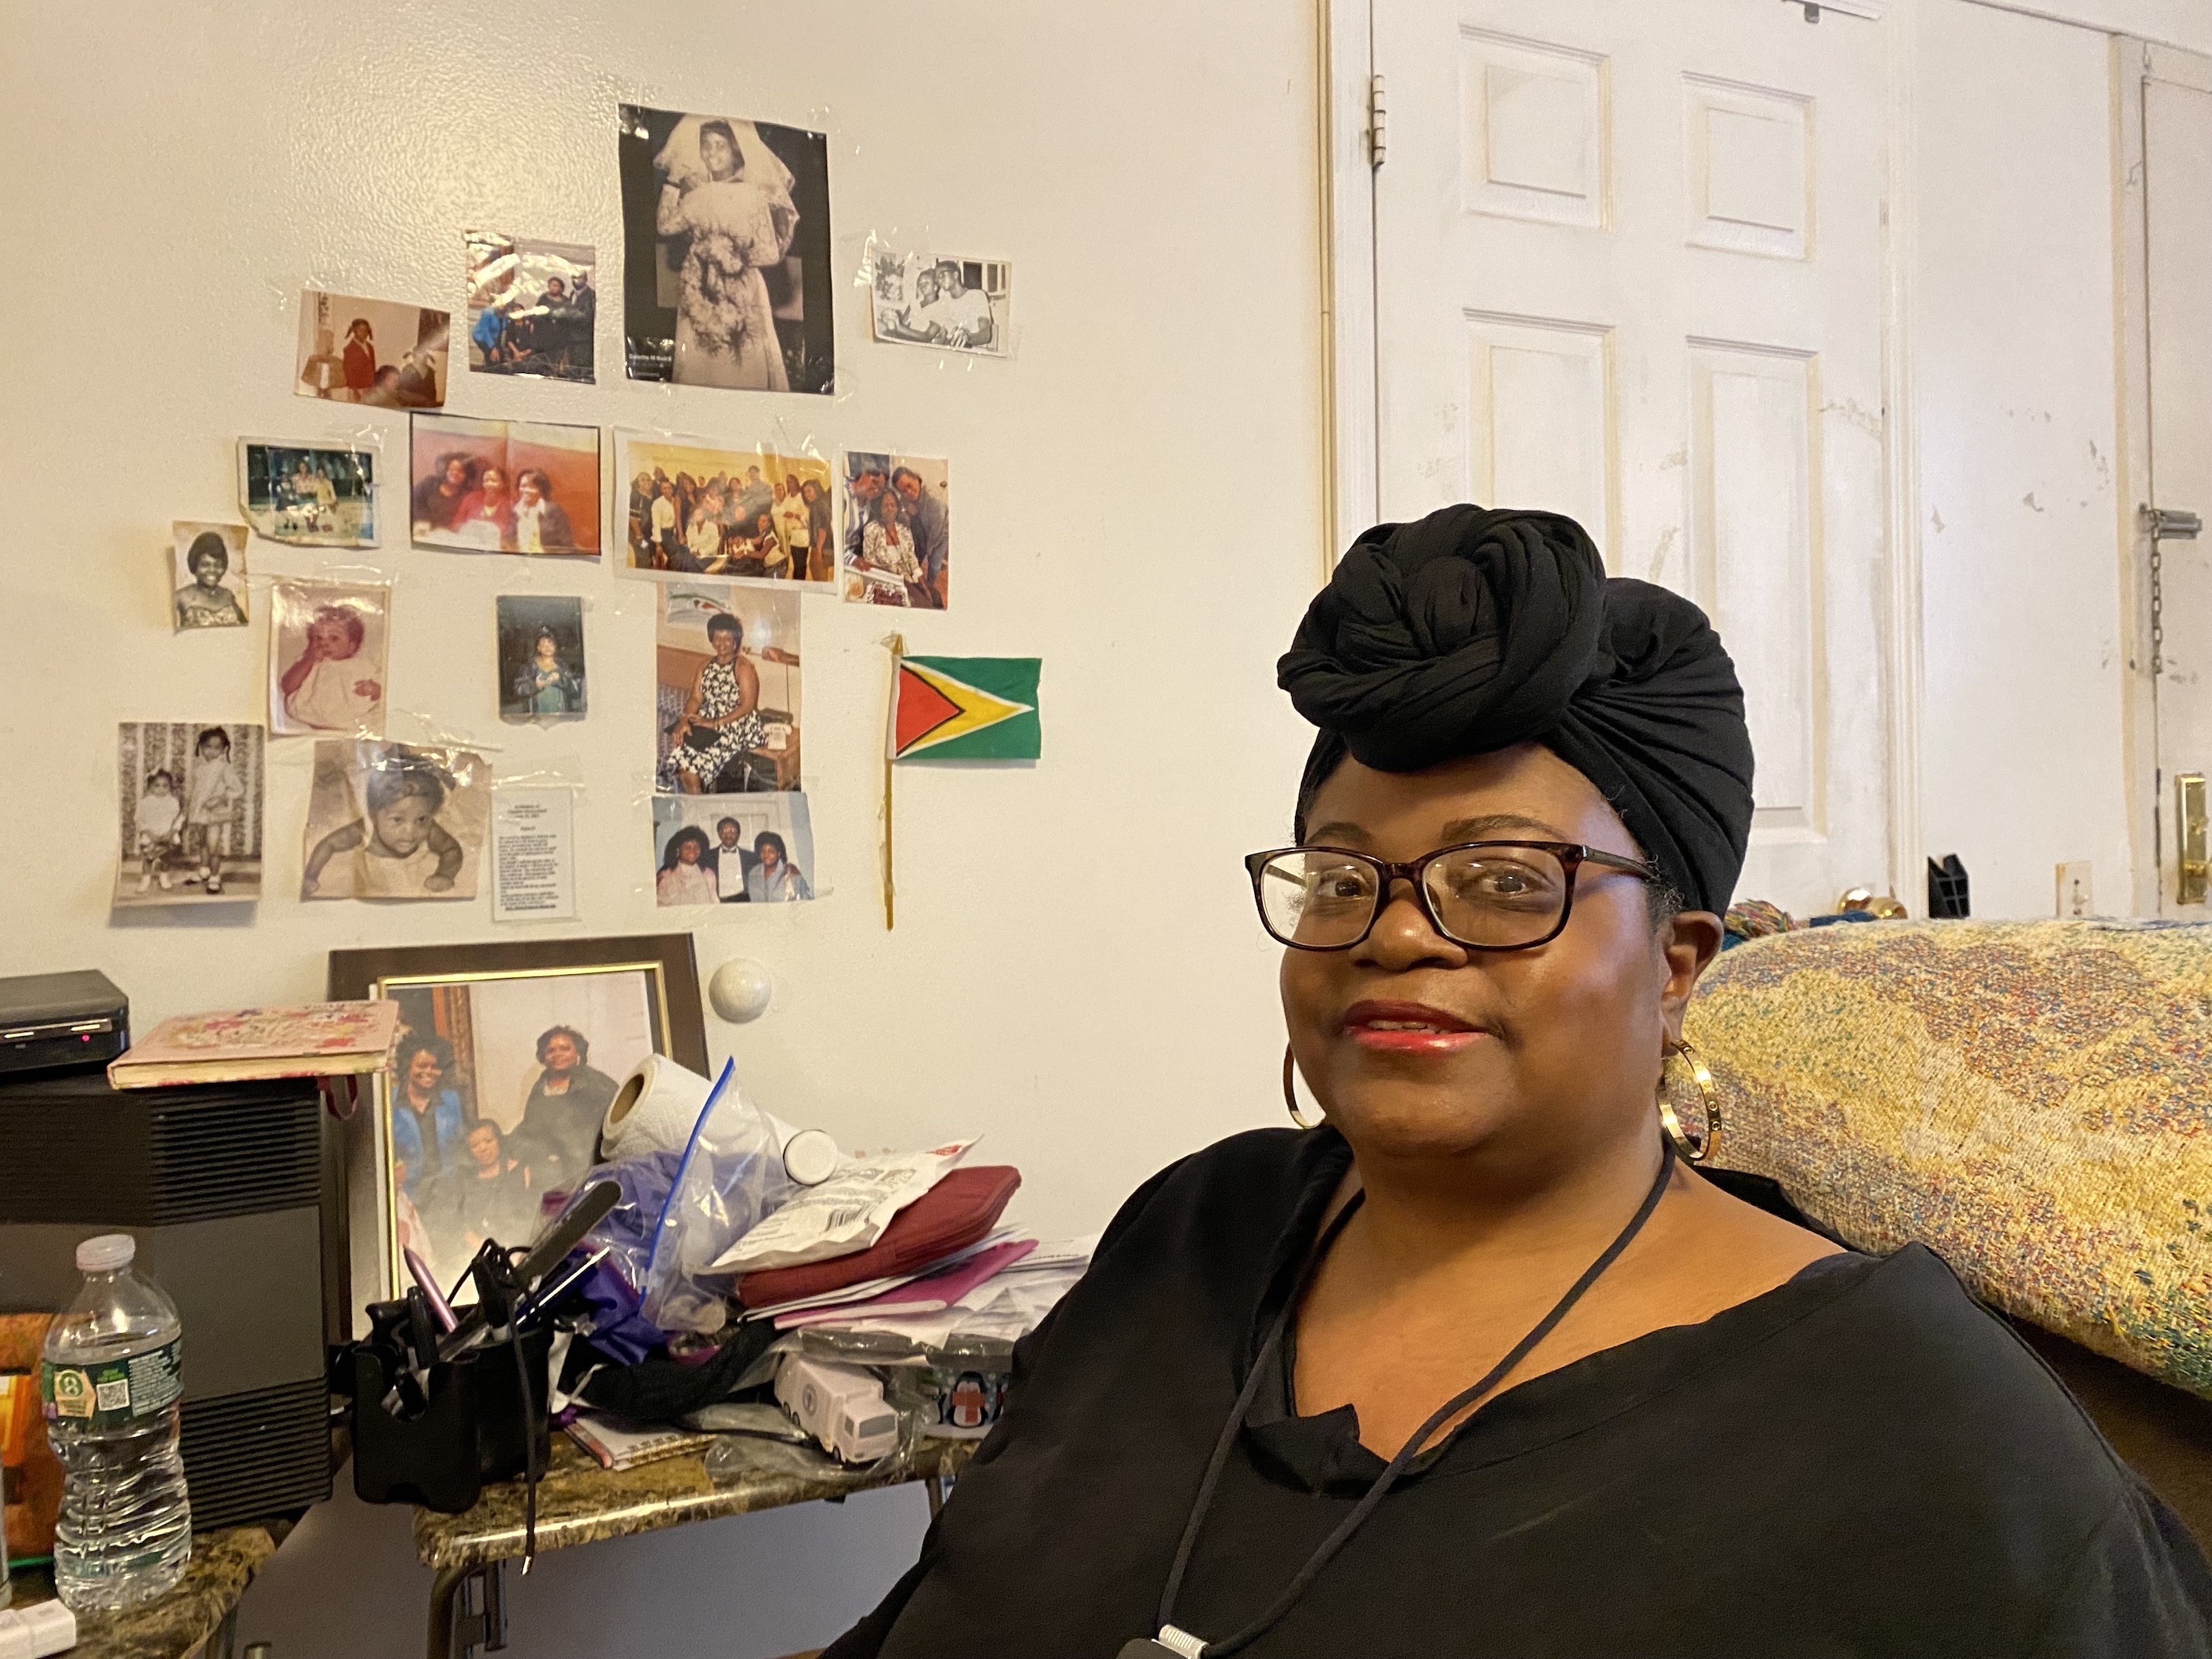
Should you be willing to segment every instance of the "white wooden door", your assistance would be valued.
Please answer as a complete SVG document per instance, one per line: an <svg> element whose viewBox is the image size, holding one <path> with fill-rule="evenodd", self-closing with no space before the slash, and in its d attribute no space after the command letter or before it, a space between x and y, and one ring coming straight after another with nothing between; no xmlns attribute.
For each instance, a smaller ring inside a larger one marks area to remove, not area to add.
<svg viewBox="0 0 2212 1659"><path fill-rule="evenodd" d="M1375 0L1371 50L1387 103L1386 158L1374 176L1378 473L1382 517L1403 520L1455 500L1565 511L1587 526L1614 573L1658 581L1692 597L1712 616L1744 681L1758 761L1753 845L1737 895L1772 900L1799 914L1827 910L1849 885L1889 886L1893 870L1885 640L1884 237L1886 73L1882 24L1829 10L1817 26L1776 0Z"/></svg>
<svg viewBox="0 0 2212 1659"><path fill-rule="evenodd" d="M2141 97L2149 448L2146 506L2167 512L2212 517L2212 63L2187 54L2154 49L2136 89ZM2160 914L2202 921L2208 915L2201 890L2192 896L2179 884L2179 860L2185 850L2179 777L2212 774L2212 538L2160 538L2156 544L2158 605L2154 627ZM2152 547L2146 533L2142 551L2148 562Z"/></svg>

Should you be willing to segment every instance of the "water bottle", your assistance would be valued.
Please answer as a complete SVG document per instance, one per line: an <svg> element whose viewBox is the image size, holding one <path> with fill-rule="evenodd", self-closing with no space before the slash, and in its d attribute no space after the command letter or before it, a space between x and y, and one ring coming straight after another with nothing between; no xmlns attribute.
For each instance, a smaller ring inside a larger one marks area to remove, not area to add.
<svg viewBox="0 0 2212 1659"><path fill-rule="evenodd" d="M182 1325L175 1306L161 1290L131 1270L137 1244L129 1235L106 1235L79 1243L75 1262L86 1279L75 1302L50 1328L42 1355L41 1400L50 1443L64 1470L64 1491L53 1552L53 1576L59 1598L72 1610L119 1610L157 1596L177 1584L189 1559L191 1542L188 1498L178 1447Z"/></svg>

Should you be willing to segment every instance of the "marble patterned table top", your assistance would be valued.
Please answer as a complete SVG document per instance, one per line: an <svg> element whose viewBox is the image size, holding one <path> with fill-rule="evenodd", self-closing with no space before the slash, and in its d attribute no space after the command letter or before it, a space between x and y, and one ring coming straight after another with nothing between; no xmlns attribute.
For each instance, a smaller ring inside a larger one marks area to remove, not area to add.
<svg viewBox="0 0 2212 1659"><path fill-rule="evenodd" d="M121 1613L80 1615L78 1644L68 1652L68 1659L191 1659L231 1613L258 1571L273 1555L289 1522L220 1529L194 1535L191 1558L181 1583L155 1601ZM52 1598L52 1578L44 1568L17 1571L13 1581L15 1607Z"/></svg>
<svg viewBox="0 0 2212 1659"><path fill-rule="evenodd" d="M555 1435L550 1467L538 1485L537 1546L540 1552L957 1473L974 1453L974 1441L926 1440L917 1464L893 1474L859 1469L811 1478L764 1467L715 1480L707 1470L703 1452L695 1452L623 1471L606 1471L564 1435ZM418 1559L433 1570L468 1567L522 1556L525 1484L518 1480L489 1488L471 1510L455 1516L417 1509L414 1530Z"/></svg>

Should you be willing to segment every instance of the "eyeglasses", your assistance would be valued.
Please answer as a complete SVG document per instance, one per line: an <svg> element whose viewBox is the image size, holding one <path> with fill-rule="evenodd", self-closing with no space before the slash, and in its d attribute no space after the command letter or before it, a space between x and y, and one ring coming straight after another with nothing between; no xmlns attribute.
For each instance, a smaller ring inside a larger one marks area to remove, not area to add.
<svg viewBox="0 0 2212 1659"><path fill-rule="evenodd" d="M1293 948L1314 951L1348 950L1368 937L1401 878L1411 884L1418 904L1434 931L1466 949L1510 951L1539 946L1559 936L1570 918L1579 868L1586 863L1655 882L1661 873L1649 864L1577 844L1516 841L1485 841L1443 848L1407 862L1392 862L1347 849L1310 846L1256 853L1245 859L1262 922L1274 939Z"/></svg>

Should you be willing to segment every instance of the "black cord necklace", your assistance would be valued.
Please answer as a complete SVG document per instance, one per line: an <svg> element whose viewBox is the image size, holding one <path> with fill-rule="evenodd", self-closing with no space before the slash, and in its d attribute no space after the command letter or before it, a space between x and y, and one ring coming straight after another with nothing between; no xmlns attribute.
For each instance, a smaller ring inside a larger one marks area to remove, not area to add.
<svg viewBox="0 0 2212 1659"><path fill-rule="evenodd" d="M1662 1143L1661 1165L1640 1206L1616 1237L1535 1326L1479 1381L1444 1403L1415 1431L1336 1529L1321 1544L1281 1594L1256 1620L1229 1637L1207 1643L1173 1626L1174 1605L1224 1468L1297 1306L1323 1258L1364 1199L1356 1193L1318 1240L1289 1299L1270 1328L1206 1467L1164 1589L1158 1616L1158 1638L1131 1640L1122 1647L1117 1659L1155 1659L1162 1654L1185 1659L1228 1659L1269 1630L1297 1603L1331 1559L1344 1548L1441 1425L1490 1392L1553 1330L1638 1235L1662 1199L1673 1173L1675 1155Z"/></svg>

